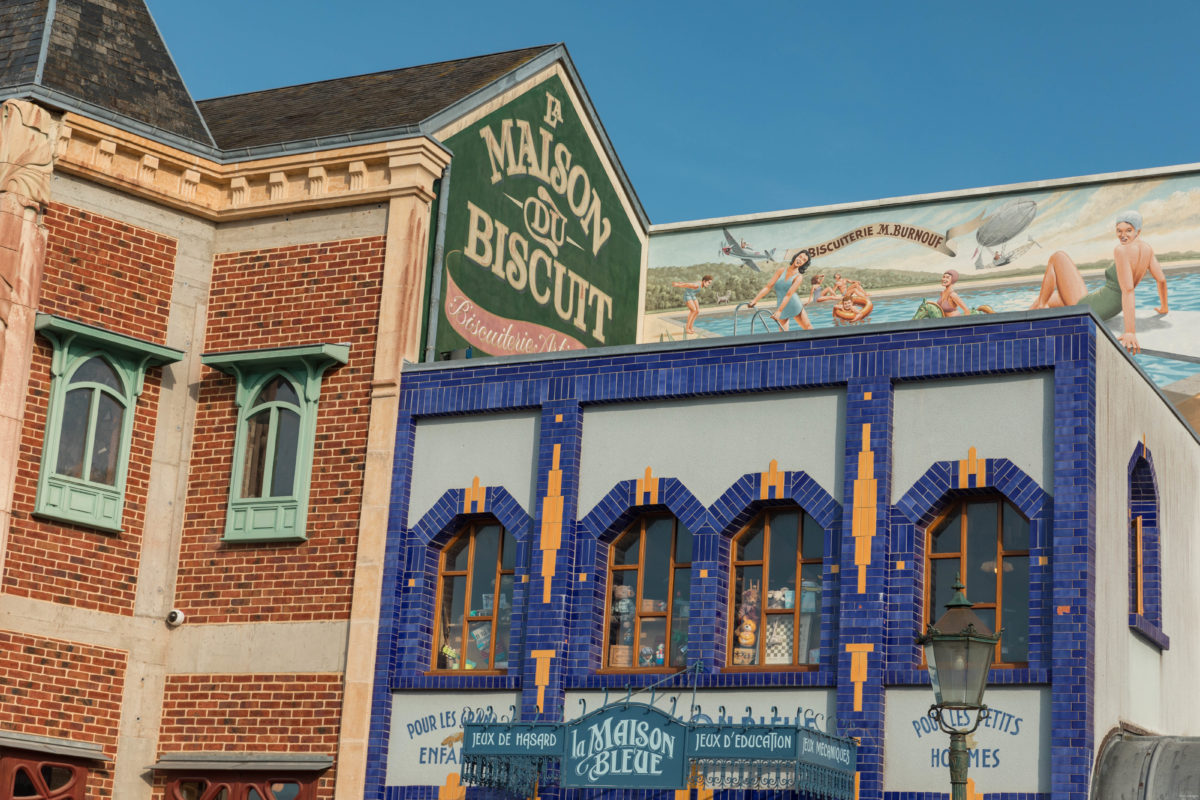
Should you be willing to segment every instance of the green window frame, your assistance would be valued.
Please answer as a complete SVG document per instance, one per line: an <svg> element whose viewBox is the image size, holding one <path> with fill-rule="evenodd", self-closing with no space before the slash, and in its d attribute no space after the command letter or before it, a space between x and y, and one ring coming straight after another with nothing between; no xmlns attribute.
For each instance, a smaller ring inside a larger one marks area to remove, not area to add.
<svg viewBox="0 0 1200 800"><path fill-rule="evenodd" d="M305 540L318 404L323 376L330 367L347 363L350 346L342 344L317 344L300 346L202 355L201 363L232 376L237 382L235 397L238 413L224 541L244 542Z"/></svg>
<svg viewBox="0 0 1200 800"><path fill-rule="evenodd" d="M34 515L116 533L121 532L129 454L137 401L143 390L145 374L150 367L181 361L184 352L50 314L38 313L34 329L52 345L50 394Z"/></svg>

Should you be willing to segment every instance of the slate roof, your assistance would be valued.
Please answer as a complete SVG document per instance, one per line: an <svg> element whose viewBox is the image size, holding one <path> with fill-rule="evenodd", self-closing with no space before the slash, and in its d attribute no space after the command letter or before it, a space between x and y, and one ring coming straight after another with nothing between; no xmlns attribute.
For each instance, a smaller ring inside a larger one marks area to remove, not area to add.
<svg viewBox="0 0 1200 800"><path fill-rule="evenodd" d="M143 0L55 0L52 20L48 20L48 0L4 0L0 21L0 89L32 84L90 105L211 147L212 140Z"/></svg>
<svg viewBox="0 0 1200 800"><path fill-rule="evenodd" d="M0 7L0 86L11 86L34 83L44 25L49 0L6 0Z"/></svg>
<svg viewBox="0 0 1200 800"><path fill-rule="evenodd" d="M199 107L218 146L225 150L268 145L416 125L554 47L547 45L381 72L198 101Z"/></svg>

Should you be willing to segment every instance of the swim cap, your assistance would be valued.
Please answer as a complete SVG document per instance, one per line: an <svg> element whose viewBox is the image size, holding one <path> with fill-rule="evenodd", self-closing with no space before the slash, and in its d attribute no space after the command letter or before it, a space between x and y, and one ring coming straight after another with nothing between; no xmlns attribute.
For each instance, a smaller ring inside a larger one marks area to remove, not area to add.
<svg viewBox="0 0 1200 800"><path fill-rule="evenodd" d="M951 276L952 283L956 282L959 278L959 274L957 270L952 269L948 269L943 273Z"/></svg>
<svg viewBox="0 0 1200 800"><path fill-rule="evenodd" d="M1141 214L1135 210L1126 210L1117 215L1114 225L1123 222L1127 223L1139 231L1142 229L1143 221Z"/></svg>

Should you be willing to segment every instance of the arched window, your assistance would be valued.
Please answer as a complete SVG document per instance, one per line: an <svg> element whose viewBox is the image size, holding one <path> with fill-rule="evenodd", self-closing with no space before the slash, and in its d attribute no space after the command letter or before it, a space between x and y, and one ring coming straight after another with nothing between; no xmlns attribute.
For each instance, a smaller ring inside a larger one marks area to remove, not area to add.
<svg viewBox="0 0 1200 800"><path fill-rule="evenodd" d="M1130 582L1129 626L1161 649L1169 648L1169 639L1163 631L1162 604L1162 567L1158 493L1151 456L1145 445L1140 445L1129 465L1129 558Z"/></svg>
<svg viewBox="0 0 1200 800"><path fill-rule="evenodd" d="M814 519L797 509L767 511L751 523L733 542L730 617L729 663L733 666L817 667L819 660L822 580L825 532Z"/></svg>
<svg viewBox="0 0 1200 800"><path fill-rule="evenodd" d="M50 392L46 412L45 436L35 509L37 515L113 532L122 530L123 507L137 401L144 387L145 372L151 367L180 361L183 352L52 315L38 313L34 328L53 345Z"/></svg>
<svg viewBox="0 0 1200 800"><path fill-rule="evenodd" d="M334 366L348 363L348 345L316 344L202 355L202 363L235 377L238 412L229 502L224 539L230 541L305 540L316 437L318 404L324 373Z"/></svg>
<svg viewBox="0 0 1200 800"><path fill-rule="evenodd" d="M109 486L116 484L123 420L128 408L127 389L111 365L101 356L92 356L77 367L67 381L54 473Z"/></svg>
<svg viewBox="0 0 1200 800"><path fill-rule="evenodd" d="M513 588L516 542L504 528L493 520L470 525L451 541L442 552L439 573L435 646L433 660L434 668L440 670L507 670L513 600Z"/></svg>
<svg viewBox="0 0 1200 800"><path fill-rule="evenodd" d="M610 545L609 574L609 604L606 640L606 667L614 669L661 669L682 668L687 665L688 631L693 536L684 524L672 517L642 517Z"/></svg>
<svg viewBox="0 0 1200 800"><path fill-rule="evenodd" d="M994 630L1003 628L1003 636L998 644L994 663L998 666L1024 666L1028 660L1030 568L1029 564L1030 524L1018 510L1000 496L965 498L954 503L928 528L927 555L926 621L936 621L953 595L952 587L957 576L961 576L974 612Z"/></svg>
<svg viewBox="0 0 1200 800"><path fill-rule="evenodd" d="M296 466L301 414L299 399L295 386L282 377L276 376L263 386L248 410L246 420L246 445L241 478L241 498L292 497L295 493Z"/></svg>

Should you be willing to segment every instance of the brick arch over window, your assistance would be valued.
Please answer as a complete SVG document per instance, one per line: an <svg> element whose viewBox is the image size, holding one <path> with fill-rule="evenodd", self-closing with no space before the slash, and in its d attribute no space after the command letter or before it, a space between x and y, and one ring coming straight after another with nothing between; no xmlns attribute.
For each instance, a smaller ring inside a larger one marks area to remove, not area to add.
<svg viewBox="0 0 1200 800"><path fill-rule="evenodd" d="M399 590L405 623L431 632L434 624L439 558L442 550L466 525L486 519L496 519L517 542L512 625L512 641L519 641L519 632L523 626L526 584L520 582L528 560L529 535L532 528L532 519L522 506L503 486L477 486L447 490L412 528L412 542L398 571L404 577ZM392 677L422 675L430 668L432 654L431 636L397 636L395 640L396 671ZM519 662L510 661L510 675L519 667Z"/></svg>
<svg viewBox="0 0 1200 800"><path fill-rule="evenodd" d="M1163 631L1161 534L1159 524L1159 496L1152 454L1144 443L1139 443L1131 456L1128 466L1129 559L1129 627L1160 649L1169 649L1169 639Z"/></svg>
<svg viewBox="0 0 1200 800"><path fill-rule="evenodd" d="M700 550L711 557L696 562L695 568L707 569L712 579L701 582L697 618L715 620L715 625L706 630L704 658L713 672L727 664L726 649L728 640L731 545L734 537L766 509L797 507L811 517L824 531L824 575L821 598L820 670L829 669L836 635L832 622L836 620L840 580L828 567L839 563L842 520L842 505L804 471L778 471L773 461L766 472L745 474L720 496L710 509L714 530L711 544Z"/></svg>
<svg viewBox="0 0 1200 800"><path fill-rule="evenodd" d="M1006 458L979 459L975 462L961 461L935 462L894 505L891 528L897 568L893 570L889 618L891 644L888 653L889 667L897 669L913 669L921 662L921 654L915 640L923 621L925 576L923 572L927 529L946 508L964 498L994 494L1001 496L1030 521L1029 669L1041 669L1049 666L1050 618L1050 530L1053 514L1053 499L1027 474Z"/></svg>
<svg viewBox="0 0 1200 800"><path fill-rule="evenodd" d="M576 674L590 673L600 668L602 663L609 553L609 544L644 515L669 514L681 522L693 535L693 598L695 594L695 560L702 551L701 541L714 533L710 512L682 482L675 478L648 476L643 478L618 482L579 523L576 540L577 580L573 582L573 607L580 610L577 626L573 632L569 670ZM641 682L642 675L611 676L614 686ZM696 615L692 614L693 623L689 628L689 641L694 641Z"/></svg>

